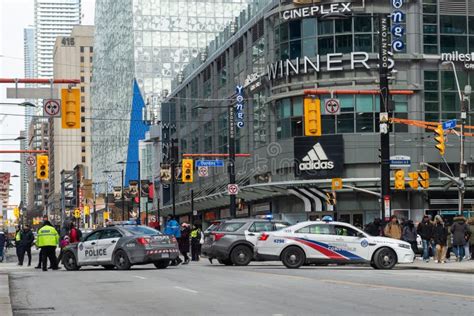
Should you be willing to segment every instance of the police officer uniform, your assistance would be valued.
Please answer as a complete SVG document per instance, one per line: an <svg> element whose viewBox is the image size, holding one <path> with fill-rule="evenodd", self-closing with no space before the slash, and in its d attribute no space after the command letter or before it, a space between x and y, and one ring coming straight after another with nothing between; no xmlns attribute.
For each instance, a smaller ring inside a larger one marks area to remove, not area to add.
<svg viewBox="0 0 474 316"><path fill-rule="evenodd" d="M59 241L59 235L55 228L49 222L45 222L44 226L38 230L37 241L37 245L42 251L42 267L43 271L47 271L47 261L49 257L51 267L54 271L58 269L58 265L55 251Z"/></svg>

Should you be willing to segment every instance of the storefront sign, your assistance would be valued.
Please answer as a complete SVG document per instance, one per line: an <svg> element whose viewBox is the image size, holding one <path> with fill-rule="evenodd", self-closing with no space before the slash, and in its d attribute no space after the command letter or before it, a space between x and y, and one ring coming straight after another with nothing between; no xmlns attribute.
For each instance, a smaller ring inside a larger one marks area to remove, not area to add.
<svg viewBox="0 0 474 316"><path fill-rule="evenodd" d="M324 55L316 55L314 60L307 56L300 58L283 60L267 65L268 80L274 80L278 78L284 78L293 75L306 74L312 71L317 72L322 71L321 67L325 67L324 71L328 72L350 70L355 70L357 66L361 66L368 70L372 70L368 63L370 57L368 53L364 52L352 52L346 66L343 66L343 53L335 53ZM386 65L389 69L393 68L394 62L387 50ZM324 64L320 61L323 56L327 58Z"/></svg>
<svg viewBox="0 0 474 316"><path fill-rule="evenodd" d="M405 43L402 38L405 33L405 27L399 24L405 22L405 13L401 10L404 4L404 0L391 0L392 6L394 10L391 15L391 18L393 25L391 29L392 36L395 38L392 41L392 48L394 52L398 52L403 51L405 47Z"/></svg>
<svg viewBox="0 0 474 316"><path fill-rule="evenodd" d="M459 53L458 51L454 51L451 53L442 53L441 56L441 61L463 62L464 68L467 69L474 69L474 53Z"/></svg>
<svg viewBox="0 0 474 316"><path fill-rule="evenodd" d="M236 102L237 100L236 109L236 113L237 121L236 125L239 129L244 127L244 112L243 114L244 106L244 99L243 94L244 96L243 86L240 85L236 87L236 95L237 93Z"/></svg>
<svg viewBox="0 0 474 316"><path fill-rule="evenodd" d="M296 137L294 141L295 167L295 175L297 178L310 179L318 179L340 177L342 176L344 165L344 147L342 135L327 135L329 136L313 137Z"/></svg>
<svg viewBox="0 0 474 316"><path fill-rule="evenodd" d="M352 2L341 2L339 3L335 3L321 4L310 6L297 8L283 11L282 16L283 20L290 20L311 17L321 17L336 13L339 14L348 14L352 13Z"/></svg>

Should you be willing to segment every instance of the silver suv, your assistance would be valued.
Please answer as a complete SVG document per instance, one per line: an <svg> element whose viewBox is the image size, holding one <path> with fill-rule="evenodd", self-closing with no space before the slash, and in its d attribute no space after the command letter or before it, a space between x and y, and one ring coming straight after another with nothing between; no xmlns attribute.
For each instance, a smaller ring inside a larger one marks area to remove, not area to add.
<svg viewBox="0 0 474 316"><path fill-rule="evenodd" d="M202 246L202 254L211 259L218 259L219 264L243 266L248 265L253 258L253 249L260 234L264 232L269 232L279 230L289 226L288 222L274 220L256 219L233 219L222 222L215 231L205 233L204 243Z"/></svg>

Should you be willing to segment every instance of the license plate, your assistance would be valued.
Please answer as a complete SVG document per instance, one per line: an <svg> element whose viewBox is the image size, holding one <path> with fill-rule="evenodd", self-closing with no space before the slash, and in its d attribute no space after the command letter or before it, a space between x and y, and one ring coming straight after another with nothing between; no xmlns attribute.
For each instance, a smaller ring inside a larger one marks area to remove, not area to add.
<svg viewBox="0 0 474 316"><path fill-rule="evenodd" d="M163 253L162 256L162 258L169 258L170 257L169 253Z"/></svg>

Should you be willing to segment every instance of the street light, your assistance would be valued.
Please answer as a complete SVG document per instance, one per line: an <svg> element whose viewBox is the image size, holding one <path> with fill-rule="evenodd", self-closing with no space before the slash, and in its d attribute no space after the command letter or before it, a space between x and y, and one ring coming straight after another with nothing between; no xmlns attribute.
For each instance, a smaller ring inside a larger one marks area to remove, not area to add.
<svg viewBox="0 0 474 316"><path fill-rule="evenodd" d="M4 102L0 103L0 105L14 105L28 107L34 107L34 108L38 107L38 106L30 102L13 103L5 102L7 103Z"/></svg>
<svg viewBox="0 0 474 316"><path fill-rule="evenodd" d="M102 172L105 173L116 173L120 172L121 174L121 192L122 210L122 220L125 220L125 212L124 195L124 171L123 169L120 171L114 171L106 170Z"/></svg>
<svg viewBox="0 0 474 316"><path fill-rule="evenodd" d="M16 138L8 138L0 139L0 141L15 141L24 140L27 138L23 136L19 136Z"/></svg>
<svg viewBox="0 0 474 316"><path fill-rule="evenodd" d="M121 164L136 163L138 168L138 210L138 215L137 224L140 225L141 223L141 181L141 175L140 164L140 160L139 160L135 162L131 161L121 161L117 162L117 164Z"/></svg>
<svg viewBox="0 0 474 316"><path fill-rule="evenodd" d="M192 109L226 108L228 109L228 159L229 167L228 165L229 181L229 185L236 183L235 170L235 109L233 104L225 106L197 106ZM229 208L231 217L235 219L236 213L236 195L232 194L229 194L230 202Z"/></svg>
<svg viewBox="0 0 474 316"><path fill-rule="evenodd" d="M0 162L7 163L16 163L21 164L21 161L17 160L0 160Z"/></svg>
<svg viewBox="0 0 474 316"><path fill-rule="evenodd" d="M459 215L462 215L462 212L464 204L464 195L465 191L464 180L467 176L465 172L465 167L466 163L464 159L464 130L467 117L468 108L466 103L469 103L472 90L471 85L466 85L463 93L460 88L456 67L453 61L443 61L440 66L445 66L449 65L452 67L454 74L459 97L461 105L461 118L460 141L460 160L459 183L458 187L459 203L459 210L458 208Z"/></svg>

